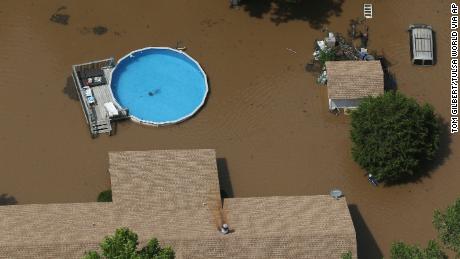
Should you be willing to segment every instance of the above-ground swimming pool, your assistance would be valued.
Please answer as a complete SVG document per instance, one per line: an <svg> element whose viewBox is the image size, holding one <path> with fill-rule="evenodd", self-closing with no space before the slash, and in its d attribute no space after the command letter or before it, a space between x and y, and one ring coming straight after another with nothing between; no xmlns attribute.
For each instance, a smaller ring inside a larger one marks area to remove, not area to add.
<svg viewBox="0 0 460 259"><path fill-rule="evenodd" d="M120 59L118 63L112 72L111 85L112 92L116 100L121 106L129 109L130 116L133 120L144 124L157 125L163 125L177 123L182 121L190 117L197 112L204 103L207 95L208 89L206 75L198 63L184 52L169 48L161 48L151 47L134 51Z"/></svg>

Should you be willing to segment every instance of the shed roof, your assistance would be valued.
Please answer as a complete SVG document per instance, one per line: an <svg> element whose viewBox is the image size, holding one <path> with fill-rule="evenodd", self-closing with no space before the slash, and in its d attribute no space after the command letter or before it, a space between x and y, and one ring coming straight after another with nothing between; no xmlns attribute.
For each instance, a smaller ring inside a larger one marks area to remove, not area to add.
<svg viewBox="0 0 460 259"><path fill-rule="evenodd" d="M341 254L349 250L356 256L356 241L355 232L345 199L335 200L328 196L276 197L254 198L232 198L224 200L224 210L221 205L215 154L214 150L164 150L158 151L116 152L109 154L110 162L109 169L112 181L113 203L41 204L0 206L0 258L81 258L85 251L97 249L100 241L107 235L113 234L115 229L121 227L128 227L138 234L142 245L153 236L157 237L162 245L172 245L178 258L340 258ZM228 222L233 233L221 235L216 228L223 222Z"/></svg>
<svg viewBox="0 0 460 259"><path fill-rule="evenodd" d="M358 99L370 96L377 96L383 94L384 90L384 75L380 61L326 61L328 95L329 99Z"/></svg>

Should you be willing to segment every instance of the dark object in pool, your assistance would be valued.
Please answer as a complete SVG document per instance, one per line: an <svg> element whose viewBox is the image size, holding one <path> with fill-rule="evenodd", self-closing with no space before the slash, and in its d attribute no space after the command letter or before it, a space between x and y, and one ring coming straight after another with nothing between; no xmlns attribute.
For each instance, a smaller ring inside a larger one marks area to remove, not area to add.
<svg viewBox="0 0 460 259"><path fill-rule="evenodd" d="M50 17L50 21L63 25L68 25L68 21L70 17L70 15L57 13L55 13Z"/></svg>
<svg viewBox="0 0 460 259"><path fill-rule="evenodd" d="M95 26L97 27L93 27L93 33L97 35L102 35L106 33L107 33L108 30L109 29L103 26Z"/></svg>
<svg viewBox="0 0 460 259"><path fill-rule="evenodd" d="M149 96L153 96L159 93L160 91L160 89L157 89L153 91L149 91L148 94Z"/></svg>

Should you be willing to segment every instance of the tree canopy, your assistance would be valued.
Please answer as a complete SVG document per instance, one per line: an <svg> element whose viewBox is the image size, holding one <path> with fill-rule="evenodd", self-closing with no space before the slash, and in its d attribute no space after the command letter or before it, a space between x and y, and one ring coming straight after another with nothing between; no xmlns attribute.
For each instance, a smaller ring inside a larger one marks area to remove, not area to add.
<svg viewBox="0 0 460 259"><path fill-rule="evenodd" d="M414 245L409 245L402 242L396 242L392 244L391 251L391 258L394 259L447 259L447 255L443 252L438 244L434 240L430 240L427 247L423 249L418 246Z"/></svg>
<svg viewBox="0 0 460 259"><path fill-rule="evenodd" d="M447 247L451 249L456 252L458 257L460 257L460 199L457 199L455 203L447 208L444 212L437 210L434 212L433 223L434 226L438 232L439 238L444 244Z"/></svg>
<svg viewBox="0 0 460 259"><path fill-rule="evenodd" d="M388 92L381 96L365 98L351 115L351 124L352 154L353 158L360 166L379 180L388 183L393 183L414 178L419 176L421 163L433 159L439 147L440 137L440 123L431 106L427 104L420 105L413 99L396 92Z"/></svg>
<svg viewBox="0 0 460 259"><path fill-rule="evenodd" d="M349 251L345 253L344 252L341 256L341 259L352 259L352 253L353 252Z"/></svg>
<svg viewBox="0 0 460 259"><path fill-rule="evenodd" d="M112 202L112 192L109 188L109 190L106 190L102 192L98 195L97 201L100 202Z"/></svg>
<svg viewBox="0 0 460 259"><path fill-rule="evenodd" d="M160 247L158 240L154 238L150 240L146 246L139 250L136 249L139 243L137 234L131 231L127 228L121 228L116 230L115 235L105 237L105 238L100 245L102 251L102 255L95 251L88 251L83 259L157 259L171 259L175 258L175 252L169 247L164 248Z"/></svg>

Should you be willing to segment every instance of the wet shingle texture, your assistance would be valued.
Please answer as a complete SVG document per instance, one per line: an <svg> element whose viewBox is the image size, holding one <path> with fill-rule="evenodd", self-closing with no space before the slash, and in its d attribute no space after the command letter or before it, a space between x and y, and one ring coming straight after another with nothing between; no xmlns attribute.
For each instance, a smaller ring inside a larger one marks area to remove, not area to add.
<svg viewBox="0 0 460 259"><path fill-rule="evenodd" d="M121 227L129 227L138 234L142 245L152 237L157 237L162 245L171 245L176 252L177 258L339 258L342 253L350 250L356 256L356 241L355 232L345 199L335 200L328 196L267 197L255 198L226 198L222 209L214 150L162 150L160 151L133 151L109 153L110 164L109 168L112 184L113 202L104 203L42 204L1 206L0 212L0 258L81 258L87 250L99 249L98 245L105 236L113 234L115 229ZM218 232L218 228L223 222L228 223L231 230L230 234L223 235Z"/></svg>
<svg viewBox="0 0 460 259"><path fill-rule="evenodd" d="M383 94L384 90L384 75L380 61L331 61L326 62L328 95L329 99L359 99L370 96L377 96Z"/></svg>

